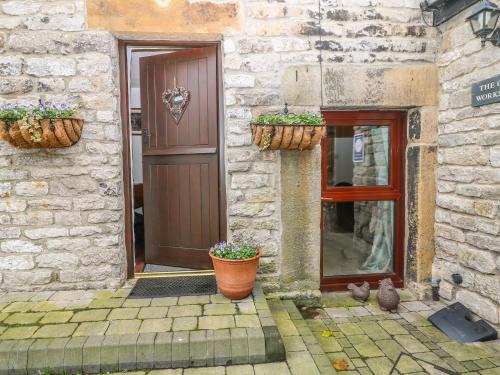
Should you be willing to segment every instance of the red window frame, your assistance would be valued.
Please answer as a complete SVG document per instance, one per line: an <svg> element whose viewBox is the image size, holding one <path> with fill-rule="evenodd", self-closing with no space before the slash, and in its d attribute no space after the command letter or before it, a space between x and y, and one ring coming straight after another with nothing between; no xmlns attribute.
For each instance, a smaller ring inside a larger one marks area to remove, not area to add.
<svg viewBox="0 0 500 375"><path fill-rule="evenodd" d="M322 142L322 185L321 204L335 202L360 201L393 201L395 209L394 224L395 222L393 247L394 255L394 272L389 274L375 274L339 276L324 276L323 271L323 206L321 210L321 290L328 291L346 290L347 283L360 283L367 280L372 288L377 288L379 281L385 278L391 278L396 287L404 287L404 267L405 255L404 248L405 226L405 156L407 140L406 133L406 122L407 116L406 112L396 111L323 111L322 113L328 126L388 126L390 130L390 161L389 184L385 186L361 186L335 187L327 186L328 173L327 144L328 140L325 136Z"/></svg>

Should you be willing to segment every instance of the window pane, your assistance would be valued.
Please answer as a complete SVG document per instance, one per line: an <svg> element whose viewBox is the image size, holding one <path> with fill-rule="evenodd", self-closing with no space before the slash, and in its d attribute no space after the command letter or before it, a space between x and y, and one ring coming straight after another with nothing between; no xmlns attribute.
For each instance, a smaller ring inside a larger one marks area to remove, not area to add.
<svg viewBox="0 0 500 375"><path fill-rule="evenodd" d="M328 187L363 186L383 186L389 184L390 148L390 128L387 126L331 126L328 127L327 152Z"/></svg>
<svg viewBox="0 0 500 375"><path fill-rule="evenodd" d="M323 203L323 276L332 276L364 274L393 273L394 206L394 201L356 201L347 202Z"/></svg>

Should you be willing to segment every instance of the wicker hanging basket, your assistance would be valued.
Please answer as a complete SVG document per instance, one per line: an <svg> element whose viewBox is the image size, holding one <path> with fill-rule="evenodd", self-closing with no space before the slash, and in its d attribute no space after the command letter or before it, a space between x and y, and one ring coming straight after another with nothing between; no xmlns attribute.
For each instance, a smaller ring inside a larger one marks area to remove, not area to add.
<svg viewBox="0 0 500 375"><path fill-rule="evenodd" d="M322 125L266 125L252 124L252 129L253 143L258 146L261 151L270 150L312 150L321 140L326 134L326 126Z"/></svg>
<svg viewBox="0 0 500 375"><path fill-rule="evenodd" d="M35 141L32 133L26 125L26 120L20 120L14 123L10 124L0 120L0 138L8 142L12 145L19 148L58 148L69 147L77 143L81 136L84 120L75 118L68 118L64 119L51 119L33 120L30 127L40 134L40 141Z"/></svg>

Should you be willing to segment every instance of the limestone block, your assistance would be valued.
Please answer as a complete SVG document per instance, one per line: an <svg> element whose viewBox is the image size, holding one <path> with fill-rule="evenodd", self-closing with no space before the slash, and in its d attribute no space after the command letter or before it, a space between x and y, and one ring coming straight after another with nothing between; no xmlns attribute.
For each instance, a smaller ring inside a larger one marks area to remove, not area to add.
<svg viewBox="0 0 500 375"><path fill-rule="evenodd" d="M116 272L117 272L116 268L109 265L97 266L99 267L94 266L69 269L61 270L59 274L60 281L64 283L74 282L95 281L109 279L113 277L117 277Z"/></svg>
<svg viewBox="0 0 500 375"><path fill-rule="evenodd" d="M54 217L54 221L56 225L78 225L82 224L82 217L80 213L78 212L55 212Z"/></svg>
<svg viewBox="0 0 500 375"><path fill-rule="evenodd" d="M246 134L238 135L233 134L229 134L226 138L226 144L228 147L232 147L249 146L252 144L252 138L250 133Z"/></svg>
<svg viewBox="0 0 500 375"><path fill-rule="evenodd" d="M36 2L18 1L7 1L2 4L2 9L5 14L14 15L14 16L21 15L25 15L34 14L38 12L41 8L41 4Z"/></svg>
<svg viewBox="0 0 500 375"><path fill-rule="evenodd" d="M16 30L10 34L7 43L8 47L14 51L25 53L37 53L66 54L70 53L72 51L71 46L71 36L66 33L51 31L45 31L42 33L37 33L21 30Z"/></svg>
<svg viewBox="0 0 500 375"><path fill-rule="evenodd" d="M49 4L45 4L42 8L42 12L44 13L63 14L74 14L77 10L77 8L75 2L71 1L72 2L66 1L56 1Z"/></svg>
<svg viewBox="0 0 500 375"><path fill-rule="evenodd" d="M52 280L52 270L40 270L36 269L28 271L4 271L3 273L4 285L13 287L17 286L26 288L26 286L37 285L49 284Z"/></svg>
<svg viewBox="0 0 500 375"><path fill-rule="evenodd" d="M48 211L37 211L29 210L28 212L18 213L12 214L12 224L17 225L49 225L53 223L53 216L52 212Z"/></svg>
<svg viewBox="0 0 500 375"><path fill-rule="evenodd" d="M498 304L500 304L500 288L498 288L498 281L499 275L484 275L479 273L475 275L474 284L474 289L483 295L493 300Z"/></svg>
<svg viewBox="0 0 500 375"><path fill-rule="evenodd" d="M23 240L8 240L10 241L5 241L1 243L1 249L3 252L16 253L39 253L43 250L42 246L36 244L32 242Z"/></svg>
<svg viewBox="0 0 500 375"><path fill-rule="evenodd" d="M65 83L64 79L56 78L42 78L38 80L37 91L40 92L53 92L58 94L65 89Z"/></svg>
<svg viewBox="0 0 500 375"><path fill-rule="evenodd" d="M261 53L266 53L272 51L273 47L271 41L265 39L257 38L245 38L239 40L237 49L240 54Z"/></svg>
<svg viewBox="0 0 500 375"><path fill-rule="evenodd" d="M34 264L32 256L28 255L19 255L13 256L9 255L9 256L0 257L0 270L29 270L34 268L35 264Z"/></svg>
<svg viewBox="0 0 500 375"><path fill-rule="evenodd" d="M23 19L22 17L14 16L0 16L0 28L3 29L15 29L21 26Z"/></svg>
<svg viewBox="0 0 500 375"><path fill-rule="evenodd" d="M53 239L47 240L46 244L48 250L56 250L79 251L87 249L90 245L90 240L83 238L57 238Z"/></svg>
<svg viewBox="0 0 500 375"><path fill-rule="evenodd" d="M123 262L123 258L124 254L121 254L122 248L118 247L112 248L108 248L99 247L97 248L84 249L80 256L80 260L83 266L88 266L97 265L116 264L120 264Z"/></svg>
<svg viewBox="0 0 500 375"><path fill-rule="evenodd" d="M441 237L449 240L453 240L459 242L465 242L465 235L463 231L457 228L452 227L447 225L440 224L436 224L435 227L435 234L437 237Z"/></svg>
<svg viewBox="0 0 500 375"><path fill-rule="evenodd" d="M69 234L72 236L89 236L102 233L103 231L102 227L89 225L87 226L79 226L73 227L69 229Z"/></svg>
<svg viewBox="0 0 500 375"><path fill-rule="evenodd" d="M20 77L3 77L0 81L0 94L6 95L11 94L25 94L29 92L33 89L33 82L31 79Z"/></svg>
<svg viewBox="0 0 500 375"><path fill-rule="evenodd" d="M366 106L401 107L424 106L436 106L438 89L437 70L433 64L415 65L408 67L387 68L381 67L376 68L350 65L328 65L324 67L324 76L323 87L326 104L333 106Z"/></svg>
<svg viewBox="0 0 500 375"><path fill-rule="evenodd" d="M475 213L474 205L474 201L472 200L457 196L448 194L438 194L436 199L436 203L439 207L447 209L458 212L473 214Z"/></svg>
<svg viewBox="0 0 500 375"><path fill-rule="evenodd" d="M250 88L255 86L255 79L253 76L244 74L235 74L233 75L225 75L225 84L227 88Z"/></svg>
<svg viewBox="0 0 500 375"><path fill-rule="evenodd" d="M19 238L21 234L21 232L20 228L6 227L2 226L4 227L0 227L0 239L12 239Z"/></svg>
<svg viewBox="0 0 500 375"><path fill-rule="evenodd" d="M27 206L27 205L26 201L22 200L15 199L9 198L3 198L1 199L0 200L0 212L9 212L7 213L21 212L25 210Z"/></svg>
<svg viewBox="0 0 500 375"><path fill-rule="evenodd" d="M51 182L51 185L50 189L52 194L56 194L60 196L73 196L88 192L93 192L97 191L98 187L98 183L92 178L88 176L73 176L69 177L61 178Z"/></svg>
<svg viewBox="0 0 500 375"><path fill-rule="evenodd" d="M76 198L72 201L74 201L74 208L77 210L89 210L104 209L105 207L105 203L102 197L96 196L83 196L85 197Z"/></svg>
<svg viewBox="0 0 500 375"><path fill-rule="evenodd" d="M238 203L234 204L229 207L229 213L231 216L250 217L267 217L273 215L275 211L274 205L267 203L247 203L241 202L243 203Z"/></svg>
<svg viewBox="0 0 500 375"><path fill-rule="evenodd" d="M31 181L29 182L21 182L16 184L15 189L15 194L22 196L29 196L48 195L48 183L44 181Z"/></svg>
<svg viewBox="0 0 500 375"><path fill-rule="evenodd" d="M492 147L490 150L490 162L493 167L500 167L500 146L495 146L497 147Z"/></svg>
<svg viewBox="0 0 500 375"><path fill-rule="evenodd" d="M283 74L282 82L283 100L291 105L308 105L317 106L321 101L321 87L318 83L321 79L319 67L317 66L307 65L305 66L292 66L287 68Z"/></svg>
<svg viewBox="0 0 500 375"><path fill-rule="evenodd" d="M71 200L53 197L49 198L51 199L45 198L47 199L29 200L27 205L31 208L51 209L60 210L70 210L72 206Z"/></svg>
<svg viewBox="0 0 500 375"><path fill-rule="evenodd" d="M111 60L109 56L101 54L87 53L76 58L78 72L84 76L96 76L100 74L105 73L109 71L111 67Z"/></svg>
<svg viewBox="0 0 500 375"><path fill-rule="evenodd" d="M494 324L499 324L499 319L498 314L496 306L494 302L488 299L470 291L463 289L457 291L456 297L457 301L462 303L478 315Z"/></svg>
<svg viewBox="0 0 500 375"><path fill-rule="evenodd" d="M450 164L466 166L483 165L487 165L489 161L489 153L487 149L479 146L465 146L458 148L454 148L440 149L438 155L438 162L441 164Z"/></svg>
<svg viewBox="0 0 500 375"><path fill-rule="evenodd" d="M2 198L9 197L11 194L11 183L7 182L4 182L0 183L0 198Z"/></svg>
<svg viewBox="0 0 500 375"><path fill-rule="evenodd" d="M42 228L30 229L25 230L25 236L31 239L41 239L46 238L63 237L68 235L68 229L59 227L50 227L46 228Z"/></svg>
<svg viewBox="0 0 500 375"><path fill-rule="evenodd" d="M118 143L112 143L92 142L87 142L86 147L87 151L91 153L110 155L119 153L121 150L121 145Z"/></svg>
<svg viewBox="0 0 500 375"><path fill-rule="evenodd" d="M9 76L20 75L22 71L23 58L16 56L4 56L0 58L0 76Z"/></svg>
<svg viewBox="0 0 500 375"><path fill-rule="evenodd" d="M70 92L75 93L89 92L93 91L93 84L91 80L89 79L90 78L77 76L73 78L69 81L68 88Z"/></svg>
<svg viewBox="0 0 500 375"><path fill-rule="evenodd" d="M270 183L269 175L261 174L255 174L244 173L240 174L234 174L231 179L231 189L247 189L251 188L252 189L264 187L268 187Z"/></svg>
<svg viewBox="0 0 500 375"><path fill-rule="evenodd" d="M87 220L90 223L102 223L115 222L119 220L121 216L121 212L107 211L99 211L97 212L93 212L89 213Z"/></svg>
<svg viewBox="0 0 500 375"><path fill-rule="evenodd" d="M465 247L460 250L458 257L461 264L462 264L466 267L472 268L484 273L490 274L494 274L496 271L495 256L493 253L485 251L475 249L471 247Z"/></svg>
<svg viewBox="0 0 500 375"><path fill-rule="evenodd" d="M78 264L78 256L70 253L48 253L46 254L42 254L36 257L36 260L38 267L48 268L69 269L76 267Z"/></svg>
<svg viewBox="0 0 500 375"><path fill-rule="evenodd" d="M86 25L85 18L83 14L79 14L71 16L63 14L51 14L47 15L39 15L31 16L26 19L25 24L30 30L51 30L74 31L80 31L84 30Z"/></svg>
<svg viewBox="0 0 500 375"><path fill-rule="evenodd" d="M54 57L47 57L41 58L35 57L26 58L26 64L25 71L27 74L39 77L50 76L70 76L75 75L76 71L76 64L73 58L65 57L56 58Z"/></svg>
<svg viewBox="0 0 500 375"><path fill-rule="evenodd" d="M479 233L470 232L466 234L466 242L478 248L500 252L500 242L497 237L485 234Z"/></svg>

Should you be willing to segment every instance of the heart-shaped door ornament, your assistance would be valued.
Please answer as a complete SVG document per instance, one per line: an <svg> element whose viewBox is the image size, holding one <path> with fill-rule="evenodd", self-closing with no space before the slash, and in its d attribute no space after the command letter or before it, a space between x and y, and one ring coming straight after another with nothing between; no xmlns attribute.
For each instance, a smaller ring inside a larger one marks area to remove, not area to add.
<svg viewBox="0 0 500 375"><path fill-rule="evenodd" d="M183 115L186 110L190 100L190 92L186 88L182 87L175 87L174 89L170 89L165 91L162 95L162 99L167 109L175 120L178 125Z"/></svg>

